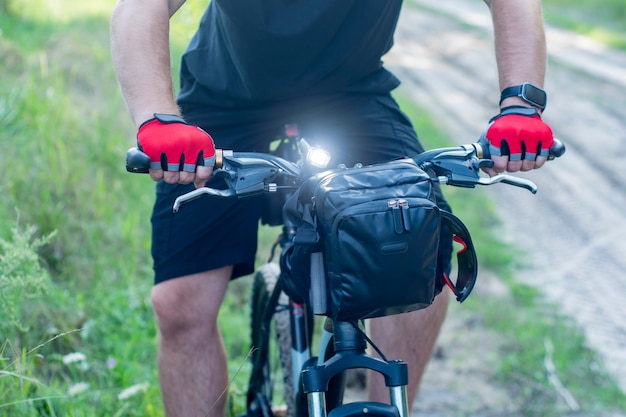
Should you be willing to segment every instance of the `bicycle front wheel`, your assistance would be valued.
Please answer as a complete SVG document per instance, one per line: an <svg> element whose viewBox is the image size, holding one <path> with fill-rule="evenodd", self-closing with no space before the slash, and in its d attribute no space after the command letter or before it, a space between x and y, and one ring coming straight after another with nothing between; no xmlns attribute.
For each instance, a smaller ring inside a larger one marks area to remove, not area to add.
<svg viewBox="0 0 626 417"><path fill-rule="evenodd" d="M262 266L254 276L251 311L251 333L253 369L248 394L248 409L252 414L270 417L277 415L292 417L294 408L294 386L292 368L290 320L288 297L283 292L275 293L276 287L280 273L280 267L273 262Z"/></svg>

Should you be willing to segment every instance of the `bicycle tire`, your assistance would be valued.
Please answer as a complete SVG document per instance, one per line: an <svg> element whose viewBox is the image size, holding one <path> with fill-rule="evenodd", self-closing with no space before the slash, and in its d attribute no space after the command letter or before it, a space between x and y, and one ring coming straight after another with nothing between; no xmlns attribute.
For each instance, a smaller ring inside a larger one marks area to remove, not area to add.
<svg viewBox="0 0 626 417"><path fill-rule="evenodd" d="M282 385L281 389L286 408L285 415L289 417L294 417L294 388L292 368L290 318L288 302L288 297L282 292L276 299L272 296L280 275L280 267L274 263L269 263L260 267L254 277L251 301L251 340L253 347L253 368L257 367L257 374L252 377L251 384L252 390L256 391L252 397L250 391L248 400L249 404L254 401L261 404L256 404L264 417L268 414L273 415L272 402L276 381L273 374L275 366L280 366ZM267 322L269 317L267 309L272 309L271 322ZM278 354L278 365L274 355Z"/></svg>

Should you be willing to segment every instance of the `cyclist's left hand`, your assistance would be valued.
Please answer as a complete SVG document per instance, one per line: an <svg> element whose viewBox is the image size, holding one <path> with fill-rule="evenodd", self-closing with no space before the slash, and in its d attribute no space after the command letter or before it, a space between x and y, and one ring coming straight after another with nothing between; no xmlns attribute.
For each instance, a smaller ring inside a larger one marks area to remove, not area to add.
<svg viewBox="0 0 626 417"><path fill-rule="evenodd" d="M491 157L494 162L493 168L485 169L486 173L492 176L505 171L511 172L526 171L539 168L546 162L549 150L553 142L553 136L551 128L542 120L537 109L519 106L504 107L499 114L493 118L483 136L489 143Z"/></svg>

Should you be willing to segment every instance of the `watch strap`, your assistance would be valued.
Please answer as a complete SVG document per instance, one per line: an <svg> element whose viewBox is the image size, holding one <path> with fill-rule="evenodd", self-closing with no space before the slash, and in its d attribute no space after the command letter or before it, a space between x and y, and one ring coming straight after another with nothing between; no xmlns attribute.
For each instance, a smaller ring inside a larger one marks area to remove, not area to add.
<svg viewBox="0 0 626 417"><path fill-rule="evenodd" d="M544 90L530 83L524 83L524 84L507 87L501 92L500 105L506 99L512 97L519 97L527 103L541 110L545 109L547 102L547 96Z"/></svg>

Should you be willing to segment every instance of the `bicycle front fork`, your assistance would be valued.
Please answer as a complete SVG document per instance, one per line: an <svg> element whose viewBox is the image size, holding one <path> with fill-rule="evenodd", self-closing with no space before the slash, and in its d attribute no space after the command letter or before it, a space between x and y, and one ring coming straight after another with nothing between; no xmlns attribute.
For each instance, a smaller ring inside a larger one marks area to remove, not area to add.
<svg viewBox="0 0 626 417"><path fill-rule="evenodd" d="M308 417L353 417L366 415L370 417L409 417L408 400L406 390L408 382L408 365L402 360L386 361L370 356L365 352L366 342L362 334L357 331L351 323L343 322L333 322L333 328L335 354L321 365L311 367L303 371L302 376L303 392L307 395L308 411ZM383 375L390 394L390 400L389 404L368 401L356 402L339 406L327 413L326 406L326 395L331 378L346 370L355 368L370 369Z"/></svg>

